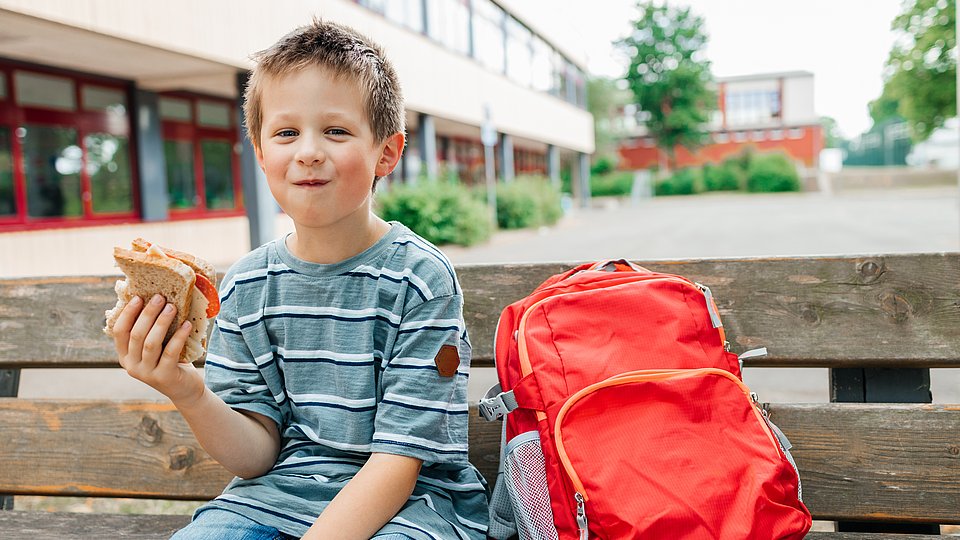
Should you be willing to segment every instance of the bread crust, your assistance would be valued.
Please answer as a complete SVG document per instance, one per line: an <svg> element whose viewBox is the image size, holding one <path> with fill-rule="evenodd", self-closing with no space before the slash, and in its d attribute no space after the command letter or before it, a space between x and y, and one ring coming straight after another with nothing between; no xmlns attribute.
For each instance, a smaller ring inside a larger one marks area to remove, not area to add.
<svg viewBox="0 0 960 540"><path fill-rule="evenodd" d="M191 267L194 271L201 274L205 277L216 287L217 281L217 275L213 266L206 261L188 253L160 246L155 246L169 256L177 259ZM146 252L152 244L142 238L138 237L132 241L132 250L138 252Z"/></svg>

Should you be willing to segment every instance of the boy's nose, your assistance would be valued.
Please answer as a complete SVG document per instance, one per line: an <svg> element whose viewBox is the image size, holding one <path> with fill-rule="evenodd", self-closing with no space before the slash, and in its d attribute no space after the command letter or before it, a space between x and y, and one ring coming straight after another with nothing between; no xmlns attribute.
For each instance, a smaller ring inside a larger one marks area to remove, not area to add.
<svg viewBox="0 0 960 540"><path fill-rule="evenodd" d="M302 143L298 149L296 156L297 161L307 166L323 162L326 157L321 145L318 142L310 140L302 140Z"/></svg>

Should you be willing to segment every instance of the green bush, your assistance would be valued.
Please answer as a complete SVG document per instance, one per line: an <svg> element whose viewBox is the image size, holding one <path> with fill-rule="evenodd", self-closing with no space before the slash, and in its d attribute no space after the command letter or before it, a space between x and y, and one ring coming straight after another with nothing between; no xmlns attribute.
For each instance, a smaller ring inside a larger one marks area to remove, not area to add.
<svg viewBox="0 0 960 540"><path fill-rule="evenodd" d="M706 191L735 191L741 189L745 174L736 162L728 161L719 165L705 164L702 171L704 187Z"/></svg>
<svg viewBox="0 0 960 540"><path fill-rule="evenodd" d="M498 226L503 229L513 229L555 224L562 214L560 194L545 177L519 177L509 183L501 183L497 185L497 210Z"/></svg>
<svg viewBox="0 0 960 540"><path fill-rule="evenodd" d="M801 187L799 176L794 165L786 155L779 153L773 153L754 156L748 168L746 182L748 192L777 192L800 191Z"/></svg>
<svg viewBox="0 0 960 540"><path fill-rule="evenodd" d="M596 175L592 175L590 179L591 193L592 196L619 196L630 195L633 183L633 171L619 171L606 174Z"/></svg>
<svg viewBox="0 0 960 540"><path fill-rule="evenodd" d="M384 219L390 221L399 221L421 236L436 244L457 244L467 246L481 242L489 238L493 231L487 206L473 197L468 189L458 184L432 181L422 181L414 185L392 185L388 191L377 195L377 213Z"/></svg>
<svg viewBox="0 0 960 540"><path fill-rule="evenodd" d="M596 159L591 166L590 171L591 176L596 175L604 175L613 172L616 168L616 162L614 158L607 156L601 156Z"/></svg>
<svg viewBox="0 0 960 540"><path fill-rule="evenodd" d="M690 195L702 191L701 186L700 172L698 169L689 168L676 171L672 176L657 181L655 185L655 195L659 196L680 195Z"/></svg>

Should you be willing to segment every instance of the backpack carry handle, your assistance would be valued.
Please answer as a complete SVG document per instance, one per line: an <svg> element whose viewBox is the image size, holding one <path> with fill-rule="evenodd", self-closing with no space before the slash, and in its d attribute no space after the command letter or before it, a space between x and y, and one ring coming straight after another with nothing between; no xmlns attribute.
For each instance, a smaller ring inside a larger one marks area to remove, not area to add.
<svg viewBox="0 0 960 540"><path fill-rule="evenodd" d="M545 281L538 286L536 290L541 290L563 281L576 275L584 271L591 271L627 272L631 271L648 273L648 270L632 263L625 259L608 259L597 262L580 264L564 273L555 275Z"/></svg>
<svg viewBox="0 0 960 540"><path fill-rule="evenodd" d="M649 272L644 268L639 266L625 259L610 259L598 262L597 262L587 270L594 270L614 272L634 271L635 272Z"/></svg>

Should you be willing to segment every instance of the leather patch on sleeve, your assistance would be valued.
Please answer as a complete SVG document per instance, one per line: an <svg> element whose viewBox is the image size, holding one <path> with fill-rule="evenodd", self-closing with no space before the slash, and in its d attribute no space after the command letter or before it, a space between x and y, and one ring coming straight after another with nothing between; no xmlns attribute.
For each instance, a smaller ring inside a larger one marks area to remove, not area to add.
<svg viewBox="0 0 960 540"><path fill-rule="evenodd" d="M451 345L442 346L435 359L435 361L439 374L444 377L451 377L455 375L459 366L460 362L458 351L456 347Z"/></svg>

